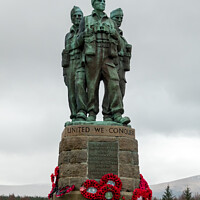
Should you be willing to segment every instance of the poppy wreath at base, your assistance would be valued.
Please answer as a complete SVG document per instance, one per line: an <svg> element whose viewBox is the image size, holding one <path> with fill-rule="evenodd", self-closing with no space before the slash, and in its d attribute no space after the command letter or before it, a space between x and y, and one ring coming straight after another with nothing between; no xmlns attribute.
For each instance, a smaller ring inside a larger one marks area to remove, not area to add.
<svg viewBox="0 0 200 200"><path fill-rule="evenodd" d="M105 185L99 189L97 193L98 199L105 200L107 200L106 195L107 194L109 193L112 194L112 198L108 198L111 200L119 200L120 196L120 189L115 186L109 184L107 185L107 184Z"/></svg>
<svg viewBox="0 0 200 200"><path fill-rule="evenodd" d="M52 198L54 193L57 191L58 187L58 179L59 171L59 167L57 166L54 171L54 175L53 172L50 177L51 177L52 187L52 188L49 194L48 195L48 199Z"/></svg>
<svg viewBox="0 0 200 200"><path fill-rule="evenodd" d="M55 193L57 189L54 183L52 183L52 188L49 194L48 195L48 199L52 198L54 193Z"/></svg>
<svg viewBox="0 0 200 200"><path fill-rule="evenodd" d="M121 192L122 184L122 183L119 177L118 176L111 173L109 174L107 174L102 177L100 181L100 187L101 187L107 184L111 184L107 182L111 181L115 183L114 186L116 186Z"/></svg>
<svg viewBox="0 0 200 200"><path fill-rule="evenodd" d="M60 197L74 190L75 189L75 185L70 186L72 187L68 186L64 187L60 189L61 188L58 188L59 172L59 167L57 166L54 171L54 175L52 172L51 176L52 188L49 194L48 195L48 199L51 199L53 196L55 192L56 196L56 197Z"/></svg>
<svg viewBox="0 0 200 200"><path fill-rule="evenodd" d="M56 193L56 197L60 197L74 190L75 189L75 185L70 186L72 187L68 186L67 186L61 189L58 189Z"/></svg>
<svg viewBox="0 0 200 200"><path fill-rule="evenodd" d="M95 199L94 200L98 199L97 194L97 192L100 188L100 186L98 182L94 180L86 180L84 183L82 188L80 188L80 191L83 196L87 199L91 199L91 200ZM95 188L96 190L96 192L94 193L88 192L89 187L90 188Z"/></svg>
<svg viewBox="0 0 200 200"><path fill-rule="evenodd" d="M138 198L143 197L143 198L151 200L152 196L152 190L150 189L140 189L138 188L133 191L133 195L131 200L137 200Z"/></svg>

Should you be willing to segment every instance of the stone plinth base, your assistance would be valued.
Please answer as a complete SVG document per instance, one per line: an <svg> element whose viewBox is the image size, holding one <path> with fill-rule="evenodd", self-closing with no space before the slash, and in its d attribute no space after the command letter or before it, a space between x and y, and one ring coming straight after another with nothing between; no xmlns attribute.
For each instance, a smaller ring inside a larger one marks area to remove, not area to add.
<svg viewBox="0 0 200 200"><path fill-rule="evenodd" d="M61 197L56 197L54 194L53 199L54 200L87 200L81 195L80 191L73 191L68 194L64 195Z"/></svg>
<svg viewBox="0 0 200 200"><path fill-rule="evenodd" d="M87 199L83 197L79 191L73 191L68 194L64 195L61 197L56 197L55 195L53 196L53 200L85 200ZM121 192L121 196L124 196L126 200L127 199L131 199L133 194L133 192Z"/></svg>
<svg viewBox="0 0 200 200"><path fill-rule="evenodd" d="M75 199L79 200L84 199L80 194L79 189L84 182L88 179L94 179L99 181L103 175L110 173L115 174L119 176L123 184L122 191L132 195L132 191L136 188L138 188L140 179L139 174L138 151L138 144L135 138L135 130L129 127L121 126L99 125L91 125L86 124L82 125L74 125L66 126L62 134L59 150L59 158L58 162L59 168L59 178L58 187L64 187L67 185L75 185L76 189L74 192L66 195L66 199Z"/></svg>

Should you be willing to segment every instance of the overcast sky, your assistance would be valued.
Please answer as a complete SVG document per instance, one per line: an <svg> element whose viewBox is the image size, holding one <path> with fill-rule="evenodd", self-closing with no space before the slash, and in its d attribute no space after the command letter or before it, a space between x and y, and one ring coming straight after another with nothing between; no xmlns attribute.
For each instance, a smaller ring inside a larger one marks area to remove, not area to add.
<svg viewBox="0 0 200 200"><path fill-rule="evenodd" d="M121 7L124 11L124 20L122 26L125 37L129 43L133 45L133 55L131 65L131 71L127 73L127 88L124 102L125 106L125 114L131 118L131 124L136 130L136 137L139 143L139 151L140 171L150 184L174 180L200 174L200 77L200 0L107 0L106 11L107 15L114 9ZM75 5L81 7L85 15L89 15L92 10L89 0L0 0L0 132L1 136L0 143L0 184L17 184L50 183L50 176L57 164L58 156L58 148L64 124L69 118L70 113L68 108L67 91L63 81L61 63L61 53L64 46L64 37L71 27L70 10ZM100 113L99 119L103 118Z"/></svg>

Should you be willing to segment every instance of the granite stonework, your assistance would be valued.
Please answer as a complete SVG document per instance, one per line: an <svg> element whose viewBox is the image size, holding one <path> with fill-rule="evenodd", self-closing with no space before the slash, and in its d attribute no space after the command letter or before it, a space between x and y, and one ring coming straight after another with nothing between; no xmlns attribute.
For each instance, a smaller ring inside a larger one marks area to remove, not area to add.
<svg viewBox="0 0 200 200"><path fill-rule="evenodd" d="M83 197L79 191L73 191L69 193L60 197L56 197L54 193L53 200L85 200L87 199ZM126 200L127 199L131 199L132 197L132 192L121 192L121 196L124 196Z"/></svg>
<svg viewBox="0 0 200 200"><path fill-rule="evenodd" d="M75 191L65 195L64 197L59 197L59 199L81 200L84 199L78 190L87 179L94 179L99 181L102 176L108 173L113 173L119 176L123 184L121 193L127 198L131 198L133 190L139 186L139 173L138 150L138 144L135 138L135 130L127 126L92 125L86 124L80 125L72 125L66 126L63 132L59 148L59 157L58 161L59 169L59 179L58 186L63 187L67 185L75 185ZM57 199L55 195L53 199Z"/></svg>

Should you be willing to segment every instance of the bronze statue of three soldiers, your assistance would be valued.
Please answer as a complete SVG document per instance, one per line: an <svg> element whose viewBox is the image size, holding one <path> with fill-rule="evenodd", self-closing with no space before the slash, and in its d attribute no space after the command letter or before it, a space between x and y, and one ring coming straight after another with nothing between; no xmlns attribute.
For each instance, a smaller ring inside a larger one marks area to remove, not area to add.
<svg viewBox="0 0 200 200"><path fill-rule="evenodd" d="M62 60L63 74L65 83L68 88L68 98L72 121L96 121L96 116L99 111L99 85L102 80L104 84L104 95L102 107L103 119L105 122L112 121L125 125L131 122L128 117L121 117L124 112L123 105L123 98L125 94L125 84L126 86L125 72L130 70L131 45L127 43L120 28L123 18L123 12L121 8L111 11L110 18L104 13L105 7L105 0L91 0L92 6L94 9L91 15L83 17L83 13L79 7L74 7L71 12L71 19L73 24L69 32L65 38L65 48L62 53Z"/></svg>

